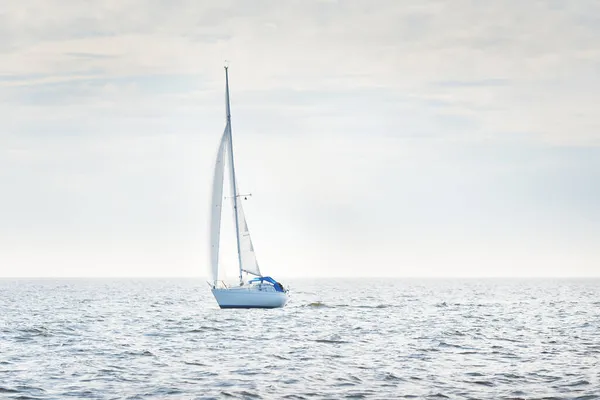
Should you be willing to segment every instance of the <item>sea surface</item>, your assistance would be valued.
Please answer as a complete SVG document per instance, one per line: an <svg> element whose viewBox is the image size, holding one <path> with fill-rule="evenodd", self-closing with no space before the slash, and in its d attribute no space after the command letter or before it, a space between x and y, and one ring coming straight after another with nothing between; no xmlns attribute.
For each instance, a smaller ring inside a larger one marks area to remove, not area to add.
<svg viewBox="0 0 600 400"><path fill-rule="evenodd" d="M199 279L61 279L0 279L0 399L230 399L347 399L600 399L600 280L435 280L337 279L288 281L293 295L287 308L271 310L219 310L205 282Z"/></svg>

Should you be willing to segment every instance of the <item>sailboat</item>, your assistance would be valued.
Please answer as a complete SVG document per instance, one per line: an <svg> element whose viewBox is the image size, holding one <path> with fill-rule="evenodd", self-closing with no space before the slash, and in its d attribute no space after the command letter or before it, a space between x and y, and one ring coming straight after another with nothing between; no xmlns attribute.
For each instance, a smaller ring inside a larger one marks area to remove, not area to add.
<svg viewBox="0 0 600 400"><path fill-rule="evenodd" d="M212 292L220 308L277 308L285 306L288 300L288 290L280 283L268 276L263 276L259 267L243 209L241 199L248 195L239 195L235 174L229 93L228 66L225 66L226 100L226 125L220 141L214 168L211 208L210 243L211 280L209 284ZM227 285L224 281L219 279L219 254L221 238L221 220L224 196L223 190L226 176L225 171L226 163L228 172L235 227L239 276L239 285ZM243 281L251 276L249 280Z"/></svg>

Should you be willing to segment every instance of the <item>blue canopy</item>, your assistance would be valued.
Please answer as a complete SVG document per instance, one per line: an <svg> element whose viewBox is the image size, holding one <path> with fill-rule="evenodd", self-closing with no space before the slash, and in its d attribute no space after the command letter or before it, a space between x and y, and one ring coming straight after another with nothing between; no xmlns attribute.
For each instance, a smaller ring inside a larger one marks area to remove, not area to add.
<svg viewBox="0 0 600 400"><path fill-rule="evenodd" d="M261 282L265 281L275 284L277 283L274 279L268 276L260 276L262 277L257 277L250 280L249 283L256 282Z"/></svg>
<svg viewBox="0 0 600 400"><path fill-rule="evenodd" d="M268 276L260 276L262 277L257 277L250 280L249 283L257 282L261 282L261 283L265 281L273 284L276 290L276 291L280 291L283 292L283 286L272 278Z"/></svg>

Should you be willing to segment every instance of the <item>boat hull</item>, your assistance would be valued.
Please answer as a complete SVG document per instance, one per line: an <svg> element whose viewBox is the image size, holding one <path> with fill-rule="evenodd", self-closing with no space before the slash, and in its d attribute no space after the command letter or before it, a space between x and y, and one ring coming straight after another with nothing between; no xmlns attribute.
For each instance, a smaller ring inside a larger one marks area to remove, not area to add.
<svg viewBox="0 0 600 400"><path fill-rule="evenodd" d="M288 300L288 294L283 292L267 291L258 290L251 288L229 288L225 289L215 288L211 290L220 308L270 308L277 308L284 307Z"/></svg>

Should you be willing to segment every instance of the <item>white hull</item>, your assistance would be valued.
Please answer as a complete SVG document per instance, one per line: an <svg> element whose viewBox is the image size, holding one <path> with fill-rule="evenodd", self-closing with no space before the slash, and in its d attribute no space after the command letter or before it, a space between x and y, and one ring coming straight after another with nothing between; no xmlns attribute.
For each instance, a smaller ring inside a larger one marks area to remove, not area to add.
<svg viewBox="0 0 600 400"><path fill-rule="evenodd" d="M260 290L255 287L252 286L248 287L238 287L223 289L213 287L212 292L220 308L279 308L285 306L288 300L288 293L281 292Z"/></svg>

